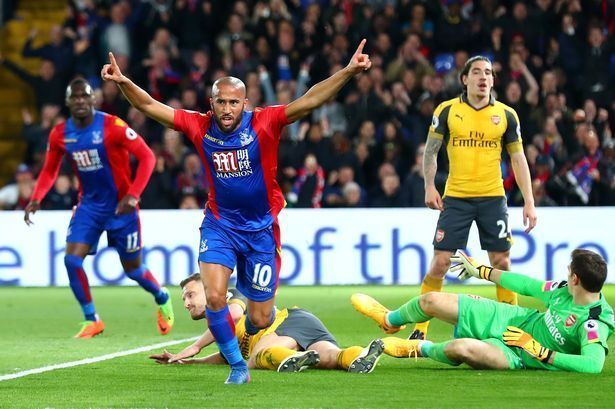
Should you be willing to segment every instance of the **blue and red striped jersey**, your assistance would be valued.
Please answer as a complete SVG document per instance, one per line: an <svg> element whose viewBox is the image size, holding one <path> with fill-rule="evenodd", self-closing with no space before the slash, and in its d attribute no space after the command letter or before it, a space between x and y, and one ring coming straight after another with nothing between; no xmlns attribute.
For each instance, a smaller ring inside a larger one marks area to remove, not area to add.
<svg viewBox="0 0 615 409"><path fill-rule="evenodd" d="M285 113L285 106L272 106L243 112L241 123L236 130L230 133L223 133L214 119L211 111L205 114L184 110L175 110L174 119L174 128L183 133L193 142L201 158L210 187L206 209L206 215L210 214L223 225L236 230L257 231L271 226L285 203L282 192L276 180L277 170L277 151L282 128L289 123Z"/></svg>
<svg viewBox="0 0 615 409"><path fill-rule="evenodd" d="M154 168L155 158L152 152L141 137L120 118L95 110L93 122L85 128L77 128L71 118L53 128L50 134L46 160L38 180L32 199L40 201L47 193L57 176L61 163L62 156L66 156L80 182L80 203L86 203L94 209L102 211L114 211L119 201L127 194L139 198ZM132 182L129 153L131 153L140 161L133 181Z"/></svg>

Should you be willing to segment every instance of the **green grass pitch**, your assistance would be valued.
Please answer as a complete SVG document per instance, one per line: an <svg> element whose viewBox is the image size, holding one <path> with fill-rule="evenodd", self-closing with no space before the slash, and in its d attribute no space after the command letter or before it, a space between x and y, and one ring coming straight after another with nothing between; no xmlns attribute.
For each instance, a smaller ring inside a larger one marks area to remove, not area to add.
<svg viewBox="0 0 615 409"><path fill-rule="evenodd" d="M146 358L152 351L0 382L0 408L319 408L509 408L615 407L615 357L608 356L603 374L591 375L534 371L475 371L465 367L453 368L427 360L383 358L374 372L368 375L356 375L338 371L311 370L296 374L280 374L270 371L252 371L252 382L244 386L228 386L223 384L229 369L223 366L188 365L161 366ZM91 340L72 340L81 318L80 311L68 288L6 288L0 288L0 376L30 369L93 357L201 334L205 321L191 321L183 310L179 288L171 288L176 314L176 325L170 335L162 337L156 333L154 303L150 296L138 288L117 287L92 288L97 310L108 326L104 334ZM384 336L374 324L354 311L348 299L353 292L366 292L390 307L395 307L418 294L418 287L281 287L277 295L280 307L297 305L310 310L320 317L337 338L341 346L364 345L374 338ZM438 341L452 338L452 326L434 321L430 328L430 339ZM446 286L447 291L464 292L493 297L496 290L492 287ZM611 304L615 306L615 286L609 286L604 291ZM521 298L522 305L540 307L531 300ZM175 352L183 348L183 344L168 348ZM202 354L213 352L216 347L209 347ZM614 346L615 336L610 343L611 351Z"/></svg>

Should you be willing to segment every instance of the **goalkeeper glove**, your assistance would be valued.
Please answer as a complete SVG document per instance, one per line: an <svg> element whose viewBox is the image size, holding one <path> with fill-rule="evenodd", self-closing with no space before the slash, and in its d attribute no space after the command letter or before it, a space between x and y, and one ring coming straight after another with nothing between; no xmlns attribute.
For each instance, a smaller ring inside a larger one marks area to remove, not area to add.
<svg viewBox="0 0 615 409"><path fill-rule="evenodd" d="M529 334L519 328L512 326L508 326L506 331L503 334L503 340L507 345L521 348L536 359L546 363L550 359L554 352L554 351L544 347Z"/></svg>
<svg viewBox="0 0 615 409"><path fill-rule="evenodd" d="M493 268L489 266L477 264L473 259L460 250L459 249L458 254L450 258L451 262L459 263L450 268L451 273L459 270L458 279L465 280L472 277L489 280Z"/></svg>

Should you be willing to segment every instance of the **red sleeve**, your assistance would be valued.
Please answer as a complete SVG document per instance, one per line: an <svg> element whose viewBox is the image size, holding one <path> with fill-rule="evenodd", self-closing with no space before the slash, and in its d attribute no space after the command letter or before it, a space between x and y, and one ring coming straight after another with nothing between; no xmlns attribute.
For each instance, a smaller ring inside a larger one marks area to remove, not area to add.
<svg viewBox="0 0 615 409"><path fill-rule="evenodd" d="M258 116L258 121L263 123L265 128L269 130L273 135L274 139L279 139L281 135L282 129L285 126L289 124L289 122L285 111L286 105L274 105L262 109L260 108L255 109L255 112Z"/></svg>
<svg viewBox="0 0 615 409"><path fill-rule="evenodd" d="M142 137L138 134L123 121L119 118L115 118L113 135L119 145L128 151L137 159L138 163L134 179L128 188L126 193L138 199L141 195L147 184L153 172L155 166L156 160L155 156Z"/></svg>
<svg viewBox="0 0 615 409"><path fill-rule="evenodd" d="M209 127L211 116L210 112L204 114L194 111L178 109L174 111L174 129L179 132L181 132L187 136L197 148L199 147L203 136Z"/></svg>
<svg viewBox="0 0 615 409"><path fill-rule="evenodd" d="M65 124L63 123L56 126L51 130L44 164L37 181L32 195L30 200L41 202L53 185L57 177L65 150L63 138L64 128Z"/></svg>

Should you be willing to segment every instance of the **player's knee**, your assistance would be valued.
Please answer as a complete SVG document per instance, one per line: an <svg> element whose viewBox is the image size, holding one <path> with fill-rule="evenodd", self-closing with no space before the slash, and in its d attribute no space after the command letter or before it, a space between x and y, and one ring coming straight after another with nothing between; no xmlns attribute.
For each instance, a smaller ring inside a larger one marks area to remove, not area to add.
<svg viewBox="0 0 615 409"><path fill-rule="evenodd" d="M207 305L210 309L214 311L218 311L222 309L226 306L227 302L226 293L209 292L206 294L207 300Z"/></svg>
<svg viewBox="0 0 615 409"><path fill-rule="evenodd" d="M419 304L421 308L426 314L431 315L435 315L435 310L441 294L436 292L432 292L421 295L419 299Z"/></svg>

